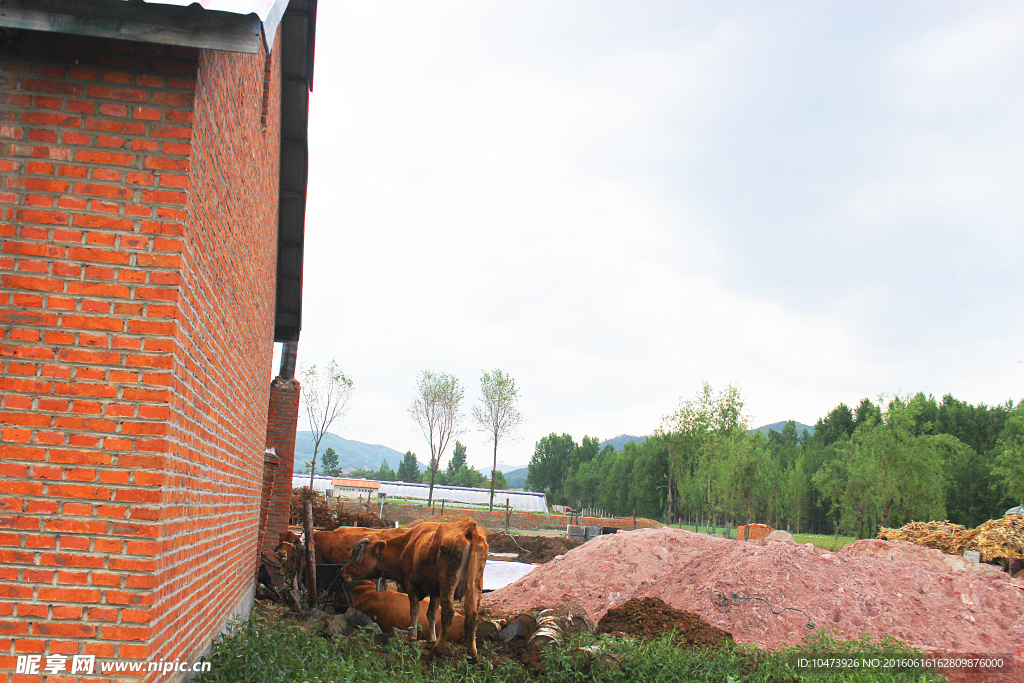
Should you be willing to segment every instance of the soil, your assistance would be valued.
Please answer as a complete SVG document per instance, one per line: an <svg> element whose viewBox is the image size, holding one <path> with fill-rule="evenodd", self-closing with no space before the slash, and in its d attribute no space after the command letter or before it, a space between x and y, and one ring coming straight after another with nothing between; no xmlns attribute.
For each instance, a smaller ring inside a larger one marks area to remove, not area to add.
<svg viewBox="0 0 1024 683"><path fill-rule="evenodd" d="M658 639L668 631L673 630L677 632L680 640L697 647L718 647L732 640L732 635L728 632L711 625L695 613L674 608L656 596L643 598L632 598L621 605L608 610L598 623L597 633L622 633L629 636L651 639Z"/></svg>
<svg viewBox="0 0 1024 683"><path fill-rule="evenodd" d="M632 598L659 597L671 606L695 612L712 625L732 633L735 641L774 649L800 644L805 636L821 628L845 638L892 636L910 646L932 655L1000 654L1014 656L1016 670L1024 672L1024 590L1018 582L918 561L835 553L791 542L762 540L743 543L670 528L637 530L598 537L540 567L513 584L483 596L482 603L495 611L520 612L538 606L577 601L595 621ZM972 680L952 672L943 672L954 681Z"/></svg>
<svg viewBox="0 0 1024 683"><path fill-rule="evenodd" d="M575 548L583 544L583 541L564 538L545 536L514 536L501 532L488 534L488 539L489 552L518 553L517 558L500 558L524 563L541 564L547 563Z"/></svg>

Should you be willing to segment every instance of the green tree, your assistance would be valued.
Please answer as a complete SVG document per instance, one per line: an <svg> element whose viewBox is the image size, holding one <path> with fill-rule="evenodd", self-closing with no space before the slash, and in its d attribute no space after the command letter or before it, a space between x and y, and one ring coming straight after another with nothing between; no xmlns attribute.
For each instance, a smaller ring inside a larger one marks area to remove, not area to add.
<svg viewBox="0 0 1024 683"><path fill-rule="evenodd" d="M830 500L832 519L844 530L859 537L874 536L879 526L894 527L912 520L942 519L945 515L945 466L948 453L960 447L955 439L946 435L914 435L916 413L920 406L901 397L895 397L890 401L884 414L860 422L851 438L837 443L837 458L820 469L812 479L817 491Z"/></svg>
<svg viewBox="0 0 1024 683"><path fill-rule="evenodd" d="M564 485L571 472L570 467L577 445L569 434L559 435L552 433L537 442L529 466L526 484L528 490L546 493L549 504L566 504Z"/></svg>
<svg viewBox="0 0 1024 683"><path fill-rule="evenodd" d="M310 468L310 488L312 488L319 445L334 421L341 417L346 411L352 394L354 383L332 359L326 368L321 372L315 364L303 373L300 385L301 389L302 401L313 438L314 450Z"/></svg>
<svg viewBox="0 0 1024 683"><path fill-rule="evenodd" d="M396 480L411 483L418 483L420 480L420 470L416 457L411 451L407 451L396 473Z"/></svg>
<svg viewBox="0 0 1024 683"><path fill-rule="evenodd" d="M486 482L486 478L474 468L470 468L467 464L463 464L455 476L452 483L455 486L475 488L479 488Z"/></svg>
<svg viewBox="0 0 1024 683"><path fill-rule="evenodd" d="M493 459L489 510L493 510L495 481L497 470L497 453L500 440L512 435L524 419L517 407L519 392L514 379L500 369L496 369L492 372L484 372L480 379L481 403L472 408L473 418L480 430L487 433L493 443Z"/></svg>
<svg viewBox="0 0 1024 683"><path fill-rule="evenodd" d="M456 475L462 466L467 463L466 454L466 446L456 439L452 457L447 466L444 479L445 483L450 484L453 482Z"/></svg>
<svg viewBox="0 0 1024 683"><path fill-rule="evenodd" d="M716 396L708 383L704 382L701 390L693 400L681 400L677 411L663 419L661 433L669 434L674 444L672 453L676 461L672 469L675 476L680 483L690 483L694 474L698 473L703 486L703 500L706 524L710 525L713 516L719 512L719 498L722 488L716 484L721 473L720 461L731 439L746 431L746 420L742 412L743 404L739 388L730 385Z"/></svg>
<svg viewBox="0 0 1024 683"><path fill-rule="evenodd" d="M464 390L454 375L423 371L417 381L417 394L408 412L419 426L431 449L431 456L428 468L430 473L430 487L428 495L428 507L433 501L433 490L440 461L451 439L460 432L462 416L460 410Z"/></svg>
<svg viewBox="0 0 1024 683"><path fill-rule="evenodd" d="M491 481L492 485L492 490L508 490L509 485L503 472L499 470L495 470Z"/></svg>
<svg viewBox="0 0 1024 683"><path fill-rule="evenodd" d="M376 478L381 481L394 481L396 478L396 474L389 464L386 459L383 458L379 469L376 475Z"/></svg>
<svg viewBox="0 0 1024 683"><path fill-rule="evenodd" d="M996 454L996 473L1000 477L1011 500L1017 505L1024 504L1024 406L1020 406L1006 421L1003 429L997 440L995 448Z"/></svg>
<svg viewBox="0 0 1024 683"><path fill-rule="evenodd" d="M324 474L330 476L340 476L338 464L338 455L332 447L328 447L323 456L321 463Z"/></svg>

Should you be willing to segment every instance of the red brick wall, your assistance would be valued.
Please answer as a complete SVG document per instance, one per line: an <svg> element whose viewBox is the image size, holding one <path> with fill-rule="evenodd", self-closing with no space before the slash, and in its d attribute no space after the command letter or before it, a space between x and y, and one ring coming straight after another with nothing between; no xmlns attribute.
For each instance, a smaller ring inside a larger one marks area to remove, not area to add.
<svg viewBox="0 0 1024 683"><path fill-rule="evenodd" d="M90 654L116 659L184 659L196 656L250 591L253 578L272 350L279 144L279 65L273 64L266 131L261 124L265 56L232 54L24 32L25 41L0 53L0 427L0 672L13 669L16 653Z"/></svg>
<svg viewBox="0 0 1024 683"><path fill-rule="evenodd" d="M266 447L275 449L279 462L274 471L274 480L272 494L267 504L268 510L264 527L265 531L261 551L272 551L277 544L280 532L286 530L289 521L296 432L298 420L300 393L299 381L293 379L289 380L277 377L271 385L267 430Z"/></svg>

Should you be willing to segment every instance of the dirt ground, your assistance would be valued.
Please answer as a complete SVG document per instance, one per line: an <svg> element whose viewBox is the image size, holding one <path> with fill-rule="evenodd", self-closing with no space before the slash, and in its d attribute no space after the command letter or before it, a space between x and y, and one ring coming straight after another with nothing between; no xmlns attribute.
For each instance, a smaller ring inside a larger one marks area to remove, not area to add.
<svg viewBox="0 0 1024 683"><path fill-rule="evenodd" d="M490 533L487 539L490 553L517 553L517 557L500 558L512 561L535 564L543 564L551 561L576 547L582 545L583 541L566 539L563 535L559 536L536 536L512 535L502 532Z"/></svg>

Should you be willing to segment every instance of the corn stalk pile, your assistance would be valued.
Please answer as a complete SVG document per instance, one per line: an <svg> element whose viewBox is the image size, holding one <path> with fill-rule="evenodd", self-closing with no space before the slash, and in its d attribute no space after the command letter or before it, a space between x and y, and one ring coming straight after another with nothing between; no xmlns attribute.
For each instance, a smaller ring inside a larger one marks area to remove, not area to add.
<svg viewBox="0 0 1024 683"><path fill-rule="evenodd" d="M923 546L937 549L947 554L962 555L966 551L979 551L982 562L1000 558L1024 559L1024 516L1017 514L1011 514L996 520L989 520L976 528L968 530L965 526L944 522L912 522L898 529L880 527L879 539L907 541Z"/></svg>

